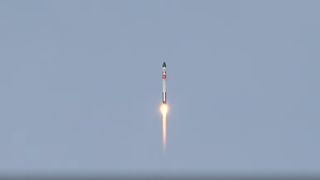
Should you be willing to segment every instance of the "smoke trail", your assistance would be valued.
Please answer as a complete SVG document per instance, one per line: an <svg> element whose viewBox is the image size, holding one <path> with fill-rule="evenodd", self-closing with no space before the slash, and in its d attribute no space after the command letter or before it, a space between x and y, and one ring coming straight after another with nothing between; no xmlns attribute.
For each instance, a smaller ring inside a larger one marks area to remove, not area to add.
<svg viewBox="0 0 320 180"><path fill-rule="evenodd" d="M167 137L167 118L165 113L162 118L162 132L163 136L162 134L163 142L163 147L165 150L166 146L166 143L167 139L166 141Z"/></svg>
<svg viewBox="0 0 320 180"><path fill-rule="evenodd" d="M162 104L160 110L161 108L162 118L162 135L163 149L165 150L167 142L167 118L168 108L167 104Z"/></svg>

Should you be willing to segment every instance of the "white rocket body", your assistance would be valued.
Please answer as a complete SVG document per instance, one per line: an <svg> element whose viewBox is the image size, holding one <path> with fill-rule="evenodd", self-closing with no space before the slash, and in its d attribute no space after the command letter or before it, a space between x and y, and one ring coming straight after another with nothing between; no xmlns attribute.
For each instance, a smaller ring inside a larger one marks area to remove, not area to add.
<svg viewBox="0 0 320 180"><path fill-rule="evenodd" d="M162 66L162 103L165 104L167 103L167 93L166 84L167 76L166 67L166 63L164 62Z"/></svg>

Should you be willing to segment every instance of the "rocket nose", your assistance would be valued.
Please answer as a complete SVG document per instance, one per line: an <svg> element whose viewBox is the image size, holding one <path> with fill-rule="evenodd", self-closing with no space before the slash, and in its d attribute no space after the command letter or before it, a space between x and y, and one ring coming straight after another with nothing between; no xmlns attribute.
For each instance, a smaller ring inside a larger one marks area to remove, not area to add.
<svg viewBox="0 0 320 180"><path fill-rule="evenodd" d="M166 67L166 63L164 61L162 67Z"/></svg>

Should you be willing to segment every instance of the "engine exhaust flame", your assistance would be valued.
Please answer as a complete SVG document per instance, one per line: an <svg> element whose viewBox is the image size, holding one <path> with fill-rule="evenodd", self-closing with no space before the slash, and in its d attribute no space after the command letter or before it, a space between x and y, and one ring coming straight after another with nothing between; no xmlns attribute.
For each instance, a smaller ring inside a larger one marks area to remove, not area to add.
<svg viewBox="0 0 320 180"><path fill-rule="evenodd" d="M162 135L163 149L165 150L167 142L167 121L168 105L166 104L161 104L160 111L161 109L162 117Z"/></svg>

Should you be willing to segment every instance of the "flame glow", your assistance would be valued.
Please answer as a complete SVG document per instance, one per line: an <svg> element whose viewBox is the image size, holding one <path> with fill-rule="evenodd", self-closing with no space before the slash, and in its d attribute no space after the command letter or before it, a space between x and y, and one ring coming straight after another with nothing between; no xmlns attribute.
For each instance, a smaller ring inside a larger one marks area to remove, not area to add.
<svg viewBox="0 0 320 180"><path fill-rule="evenodd" d="M166 104L161 104L160 110L162 114L162 132L163 148L165 149L167 141L167 121L168 105Z"/></svg>

